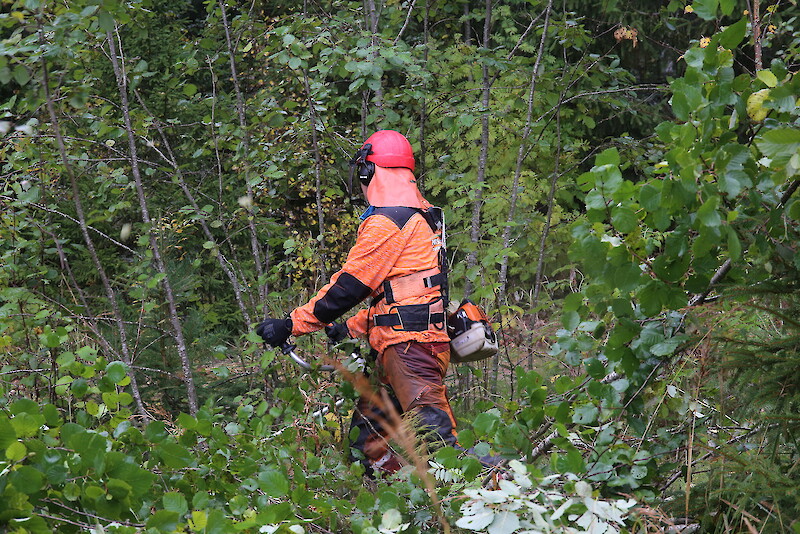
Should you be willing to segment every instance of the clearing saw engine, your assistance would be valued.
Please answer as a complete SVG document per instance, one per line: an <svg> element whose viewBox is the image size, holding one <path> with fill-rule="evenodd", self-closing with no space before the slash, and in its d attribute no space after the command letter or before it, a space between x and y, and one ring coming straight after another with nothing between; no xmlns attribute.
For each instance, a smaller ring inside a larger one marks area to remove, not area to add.
<svg viewBox="0 0 800 534"><path fill-rule="evenodd" d="M454 361L460 363L478 361L492 356L497 353L498 349L497 337L487 317L479 307L466 298L461 303L457 310L448 317L448 333L450 337L451 357Z"/></svg>

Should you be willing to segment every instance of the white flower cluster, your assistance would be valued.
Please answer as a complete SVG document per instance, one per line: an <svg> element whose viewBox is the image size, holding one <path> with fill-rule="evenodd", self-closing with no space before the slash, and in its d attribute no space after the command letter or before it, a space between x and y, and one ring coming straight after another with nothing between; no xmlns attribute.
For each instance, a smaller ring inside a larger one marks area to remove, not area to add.
<svg viewBox="0 0 800 534"><path fill-rule="evenodd" d="M493 534L542 534L549 533L584 534L617 534L624 525L629 510L637 503L633 500L606 500L593 498L591 485L573 475L554 475L544 478L536 487L528 476L526 466L515 459L508 463L514 480L500 480L495 490L481 488L463 490L468 499L460 508L462 516L455 524L461 528ZM574 491L567 495L563 488L566 482L574 482Z"/></svg>

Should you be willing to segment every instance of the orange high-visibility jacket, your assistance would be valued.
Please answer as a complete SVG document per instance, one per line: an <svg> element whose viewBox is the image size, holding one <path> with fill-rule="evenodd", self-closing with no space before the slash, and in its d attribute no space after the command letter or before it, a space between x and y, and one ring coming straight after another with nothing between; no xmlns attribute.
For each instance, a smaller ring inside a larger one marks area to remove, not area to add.
<svg viewBox="0 0 800 534"><path fill-rule="evenodd" d="M444 305L441 285L423 287L415 273L427 276L439 273L438 253L441 246L441 236L435 233L421 212L429 206L401 207L386 206L388 199L379 207L371 206L364 215L357 236L357 240L341 270L334 274L329 282L306 304L291 312L294 336L312 332L323 328L369 297L374 298L369 308L361 310L346 322L352 338L368 334L369 344L381 353L387 346L407 341L430 342L449 342L444 322ZM417 308L402 308L406 310L428 309L438 322L434 324L424 320L425 326L409 330L402 324L382 326L376 324L376 317L395 318L398 308L413 305ZM385 281L402 285L402 276L407 281L414 277L413 290L396 290L396 302L389 302L385 295Z"/></svg>

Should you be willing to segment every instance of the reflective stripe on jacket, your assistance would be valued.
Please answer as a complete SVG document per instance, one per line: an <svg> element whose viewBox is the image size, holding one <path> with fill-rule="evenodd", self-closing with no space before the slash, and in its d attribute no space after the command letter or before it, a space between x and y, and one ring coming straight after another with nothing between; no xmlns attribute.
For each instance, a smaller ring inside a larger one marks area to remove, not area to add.
<svg viewBox="0 0 800 534"><path fill-rule="evenodd" d="M383 293L383 281L422 271L438 268L438 251L440 243L422 214L415 208L387 207L369 210L359 228L356 242L341 270L334 274L329 282L308 303L292 311L293 335L297 336L321 329L369 297L375 297ZM352 337L360 337L368 333L370 345L381 353L387 346L408 341L431 342L450 341L443 324L440 329L432 325L421 331L408 331L389 326L375 326L371 319L374 315L392 313L397 306L433 304L440 302L442 295L440 287L435 287L420 295L408 297L390 304L383 297L367 309L363 309L346 322Z"/></svg>

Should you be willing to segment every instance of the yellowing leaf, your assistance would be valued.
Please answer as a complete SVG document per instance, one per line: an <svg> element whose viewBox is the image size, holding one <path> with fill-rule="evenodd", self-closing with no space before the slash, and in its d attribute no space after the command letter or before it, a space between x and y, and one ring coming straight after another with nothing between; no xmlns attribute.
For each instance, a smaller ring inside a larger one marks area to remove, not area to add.
<svg viewBox="0 0 800 534"><path fill-rule="evenodd" d="M778 82L777 78L771 71L767 70L762 70L757 73L757 78L770 88L776 87Z"/></svg>
<svg viewBox="0 0 800 534"><path fill-rule="evenodd" d="M22 460L26 456L27 452L27 448L23 443L19 441L15 441L8 446L5 452L5 455L8 460L15 462Z"/></svg>
<svg viewBox="0 0 800 534"><path fill-rule="evenodd" d="M750 119L756 122L760 122L764 120L769 112L769 110L763 107L763 103L768 97L770 93L770 89L763 89L752 94L748 97L746 106L748 115Z"/></svg>

